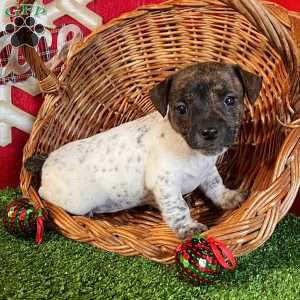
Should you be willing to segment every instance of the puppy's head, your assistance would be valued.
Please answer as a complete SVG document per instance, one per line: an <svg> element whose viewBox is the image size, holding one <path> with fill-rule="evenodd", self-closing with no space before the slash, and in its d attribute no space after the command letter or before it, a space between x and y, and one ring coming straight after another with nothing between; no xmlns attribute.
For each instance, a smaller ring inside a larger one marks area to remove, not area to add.
<svg viewBox="0 0 300 300"><path fill-rule="evenodd" d="M169 120L174 130L183 136L189 146L194 149L198 149L207 155L216 155L220 153L229 146L234 143L241 125L244 109L244 98L246 94L250 102L254 103L258 96L262 85L262 79L257 76L242 69L237 65L208 62L209 63L196 64L185 68L169 77L150 90L150 97L157 110L164 116L168 113Z"/></svg>

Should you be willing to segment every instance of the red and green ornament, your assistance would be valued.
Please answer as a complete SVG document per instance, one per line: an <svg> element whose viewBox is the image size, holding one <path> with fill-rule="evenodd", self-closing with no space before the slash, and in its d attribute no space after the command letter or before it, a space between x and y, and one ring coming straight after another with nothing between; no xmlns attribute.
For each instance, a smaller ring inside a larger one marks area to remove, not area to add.
<svg viewBox="0 0 300 300"><path fill-rule="evenodd" d="M178 271L186 278L194 284L204 283L211 284L215 283L220 273L223 269L228 270L232 270L236 268L237 264L236 260L229 248L222 242L218 241L211 237L205 238L200 234L196 234L188 239L177 247L176 252L176 262Z"/></svg>
<svg viewBox="0 0 300 300"><path fill-rule="evenodd" d="M8 232L14 235L18 236L22 236L26 238L35 235L35 241L38 245L42 243L44 228L44 218L42 209L37 210L26 201L26 199L20 198L22 199L13 200L8 206L4 215L3 221L4 225Z"/></svg>

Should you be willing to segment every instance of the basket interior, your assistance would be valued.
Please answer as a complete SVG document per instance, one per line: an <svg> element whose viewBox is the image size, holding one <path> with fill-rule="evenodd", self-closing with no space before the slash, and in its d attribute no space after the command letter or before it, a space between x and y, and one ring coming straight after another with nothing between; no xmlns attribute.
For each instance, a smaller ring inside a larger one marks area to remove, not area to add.
<svg viewBox="0 0 300 300"><path fill-rule="evenodd" d="M105 31L100 31L87 40L81 50L70 56L60 77L61 81L70 87L72 94L71 98L61 94L59 96L47 95L35 125L36 131L30 142L32 146L27 155L35 153L48 153L68 142L90 136L102 131L145 115L154 109L149 100L148 92L151 87L173 72L185 66L196 62L215 61L240 64L245 69L263 76L263 88L259 98L253 107L246 101L247 108L238 144L233 147L224 157L219 166L224 179L229 186L241 186L254 192L265 189L269 182L276 157L285 135L276 119L276 115L283 121L290 120L289 105L285 96L289 87L287 74L282 60L263 35L258 32L242 15L218 2L202 1L203 5L195 7L182 6L160 9L151 9L142 11L133 18L124 19L109 27ZM168 229L159 225L162 221L160 215L150 209L144 210L142 216L139 209L132 212L126 212L104 217L110 224L132 226L142 235L151 232L154 237L156 232ZM231 212L224 213L214 210L209 202L205 201L196 193L191 196L196 203L193 214L203 222L210 225L223 222ZM151 227L157 225L155 229Z"/></svg>

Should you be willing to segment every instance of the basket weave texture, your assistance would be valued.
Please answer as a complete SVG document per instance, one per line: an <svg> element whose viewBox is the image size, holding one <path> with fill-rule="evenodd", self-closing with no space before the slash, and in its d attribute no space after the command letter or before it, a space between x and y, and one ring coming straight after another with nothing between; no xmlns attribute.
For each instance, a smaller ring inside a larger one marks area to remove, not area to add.
<svg viewBox="0 0 300 300"><path fill-rule="evenodd" d="M300 130L299 126L300 108L299 80L300 52L300 17L274 4L252 0L174 0L162 4L143 7L131 13L122 16L101 27L81 42L72 46L62 72L57 79L46 67L33 49L24 47L24 55L40 81L41 90L45 93L44 102L33 128L30 138L24 150L24 160L37 153L49 153L60 146L74 140L87 137L142 116L154 110L147 93L151 87L178 69L195 62L218 61L229 63L238 63L247 70L263 76L263 89L256 103L253 107L246 101L247 108L238 144L230 150L219 164L219 168L227 185L251 190L249 198L237 210L224 212L214 209L210 203L202 200L197 192L187 196L194 201L192 216L211 227L204 235L211 235L226 242L237 256L246 254L263 244L272 234L277 224L288 211L296 196L300 183ZM91 244L102 249L129 256L142 255L154 261L167 264L174 262L174 251L179 242L175 235L163 221L158 211L147 208L99 216L93 219L82 216L72 216L40 198L37 192L38 184L23 167L21 174L21 186L24 196L30 199L36 207L47 207L50 218L60 232L68 238Z"/></svg>

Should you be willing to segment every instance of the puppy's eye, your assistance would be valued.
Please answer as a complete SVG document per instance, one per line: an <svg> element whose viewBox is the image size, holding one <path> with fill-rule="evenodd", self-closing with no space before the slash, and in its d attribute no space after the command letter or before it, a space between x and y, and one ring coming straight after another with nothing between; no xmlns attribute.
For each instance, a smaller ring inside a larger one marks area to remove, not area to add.
<svg viewBox="0 0 300 300"><path fill-rule="evenodd" d="M182 114L182 115L187 113L187 106L185 104L181 104L176 107L176 108L179 113Z"/></svg>
<svg viewBox="0 0 300 300"><path fill-rule="evenodd" d="M224 101L224 103L228 106L234 106L236 101L235 97L229 96L230 97L226 97Z"/></svg>

